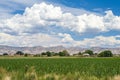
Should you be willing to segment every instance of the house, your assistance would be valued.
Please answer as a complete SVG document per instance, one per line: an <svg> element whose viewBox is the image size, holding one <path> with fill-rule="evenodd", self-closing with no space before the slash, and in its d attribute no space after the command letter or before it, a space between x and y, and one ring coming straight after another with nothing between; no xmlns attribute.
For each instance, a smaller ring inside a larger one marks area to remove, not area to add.
<svg viewBox="0 0 120 80"><path fill-rule="evenodd" d="M91 56L87 53L84 53L83 55L84 57L88 57Z"/></svg>

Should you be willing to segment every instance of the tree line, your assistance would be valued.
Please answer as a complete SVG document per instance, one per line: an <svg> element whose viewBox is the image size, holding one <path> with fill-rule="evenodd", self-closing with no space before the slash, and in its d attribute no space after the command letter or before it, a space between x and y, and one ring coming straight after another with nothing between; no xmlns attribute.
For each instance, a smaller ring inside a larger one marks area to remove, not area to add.
<svg viewBox="0 0 120 80"><path fill-rule="evenodd" d="M31 55L35 57L42 57L47 56L45 57L59 56L74 56L87 57L113 57L113 53L109 50L106 50L99 53L95 53L91 50L86 50L83 52L79 52L76 54L70 55L68 51L66 50L65 50L58 52L59 53L49 51L43 52L39 54L33 54L35 55L31 54L25 53L21 51L17 51L14 55L15 56L23 56L28 57L26 56L31 56ZM3 53L3 57L4 56L10 55L7 53Z"/></svg>

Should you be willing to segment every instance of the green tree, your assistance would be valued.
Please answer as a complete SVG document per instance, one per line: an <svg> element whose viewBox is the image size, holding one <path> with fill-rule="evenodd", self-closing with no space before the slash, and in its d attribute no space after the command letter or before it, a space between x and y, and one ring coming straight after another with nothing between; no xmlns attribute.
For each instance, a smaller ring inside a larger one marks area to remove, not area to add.
<svg viewBox="0 0 120 80"><path fill-rule="evenodd" d="M3 56L7 56L9 54L7 53L3 53Z"/></svg>
<svg viewBox="0 0 120 80"><path fill-rule="evenodd" d="M88 53L89 55L93 55L93 51L91 50L85 50L84 54L85 53Z"/></svg>
<svg viewBox="0 0 120 80"><path fill-rule="evenodd" d="M59 52L59 56L64 56L66 55L62 52Z"/></svg>
<svg viewBox="0 0 120 80"><path fill-rule="evenodd" d="M59 56L59 53L56 53L54 52L53 56Z"/></svg>
<svg viewBox="0 0 120 80"><path fill-rule="evenodd" d="M64 56L69 56L69 54L67 50L63 50L63 53L66 55Z"/></svg>
<svg viewBox="0 0 120 80"><path fill-rule="evenodd" d="M102 51L99 55L98 53L98 57L113 57L113 55L111 51L109 50L104 50L106 51Z"/></svg>
<svg viewBox="0 0 120 80"><path fill-rule="evenodd" d="M46 54L48 57L52 56L52 52L48 51L47 50Z"/></svg>
<svg viewBox="0 0 120 80"><path fill-rule="evenodd" d="M23 55L25 54L21 51L17 51L16 54L19 55Z"/></svg>
<svg viewBox="0 0 120 80"><path fill-rule="evenodd" d="M59 56L69 56L69 54L67 50L63 50L62 52L59 52Z"/></svg>
<svg viewBox="0 0 120 80"><path fill-rule="evenodd" d="M40 57L42 55L40 54L35 54L34 57Z"/></svg>
<svg viewBox="0 0 120 80"><path fill-rule="evenodd" d="M82 55L82 53L80 52L78 52L78 55Z"/></svg>
<svg viewBox="0 0 120 80"><path fill-rule="evenodd" d="M28 54L26 53L23 55L26 57L28 57Z"/></svg>
<svg viewBox="0 0 120 80"><path fill-rule="evenodd" d="M41 55L48 55L44 52L42 52Z"/></svg>

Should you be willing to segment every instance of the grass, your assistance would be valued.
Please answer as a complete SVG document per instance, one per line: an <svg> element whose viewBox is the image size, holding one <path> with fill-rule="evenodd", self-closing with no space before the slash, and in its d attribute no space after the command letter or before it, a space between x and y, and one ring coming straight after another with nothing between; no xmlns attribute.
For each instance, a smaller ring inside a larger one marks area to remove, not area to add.
<svg viewBox="0 0 120 80"><path fill-rule="evenodd" d="M6 77L11 80L69 80L67 79L72 80L118 80L116 79L120 80L120 58L72 58L74 57L68 58L38 58L30 57L26 58L20 57L15 58L15 57L4 57L0 58L0 70L2 74L0 74L0 80L5 80L4 78ZM15 77L14 75L15 73Z"/></svg>

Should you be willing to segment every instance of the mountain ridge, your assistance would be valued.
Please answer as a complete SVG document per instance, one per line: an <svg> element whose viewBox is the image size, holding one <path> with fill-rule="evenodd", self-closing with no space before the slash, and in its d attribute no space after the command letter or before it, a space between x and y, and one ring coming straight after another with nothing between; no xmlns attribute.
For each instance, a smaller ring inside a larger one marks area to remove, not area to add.
<svg viewBox="0 0 120 80"><path fill-rule="evenodd" d="M23 51L24 53L35 54L39 54L43 52L50 51L55 52L59 52L63 50L67 50L70 54L75 54L79 52L82 52L88 49L92 50L94 53L98 53L104 50L111 50L113 54L120 54L120 48L109 48L95 47L88 48L76 47L68 47L60 46L46 47L41 46L27 47L17 47L4 45L0 45L0 54L6 53L10 54L14 54L18 51Z"/></svg>

